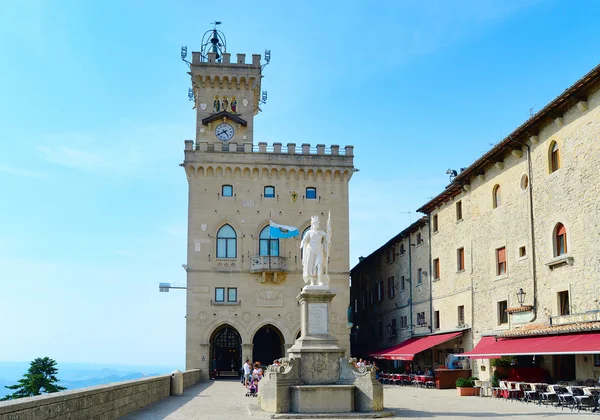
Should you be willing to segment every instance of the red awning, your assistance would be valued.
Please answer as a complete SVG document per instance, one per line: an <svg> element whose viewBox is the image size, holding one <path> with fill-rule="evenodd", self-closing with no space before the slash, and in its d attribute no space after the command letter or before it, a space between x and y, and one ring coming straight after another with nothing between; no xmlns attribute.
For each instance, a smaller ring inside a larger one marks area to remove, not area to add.
<svg viewBox="0 0 600 420"><path fill-rule="evenodd" d="M586 334L572 334L543 336L520 338L505 338L483 337L473 350L469 352L463 353L463 355L478 359L498 358L502 356L537 355L585 354L591 354L600 353L600 333L590 333Z"/></svg>
<svg viewBox="0 0 600 420"><path fill-rule="evenodd" d="M394 360L405 360L409 361L413 360L416 354L435 346L453 339L461 335L463 331L451 333L432 335L416 338L412 338L405 341L394 347L371 354L372 357L381 359Z"/></svg>

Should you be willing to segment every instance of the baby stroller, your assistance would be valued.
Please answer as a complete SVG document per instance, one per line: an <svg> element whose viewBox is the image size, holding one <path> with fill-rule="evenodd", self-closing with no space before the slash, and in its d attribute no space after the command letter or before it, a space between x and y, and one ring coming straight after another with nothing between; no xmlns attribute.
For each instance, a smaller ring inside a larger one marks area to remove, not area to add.
<svg viewBox="0 0 600 420"><path fill-rule="evenodd" d="M247 387L246 397L257 397L258 389L258 385L257 381L253 381L253 382L248 384Z"/></svg>

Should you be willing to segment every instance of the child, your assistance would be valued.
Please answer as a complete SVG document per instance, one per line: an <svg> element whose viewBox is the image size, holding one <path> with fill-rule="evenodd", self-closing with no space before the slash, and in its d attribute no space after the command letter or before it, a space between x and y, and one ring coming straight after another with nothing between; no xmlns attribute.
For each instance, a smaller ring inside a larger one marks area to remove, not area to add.
<svg viewBox="0 0 600 420"><path fill-rule="evenodd" d="M256 397L257 396L258 388L258 380L254 379L251 384L248 385L248 391L246 395L248 398L248 396L252 396Z"/></svg>

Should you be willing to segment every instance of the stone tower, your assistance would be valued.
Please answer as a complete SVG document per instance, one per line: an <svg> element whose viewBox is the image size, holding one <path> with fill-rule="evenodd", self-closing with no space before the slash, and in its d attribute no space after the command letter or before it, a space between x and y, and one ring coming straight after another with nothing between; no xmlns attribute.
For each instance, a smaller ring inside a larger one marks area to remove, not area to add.
<svg viewBox="0 0 600 420"><path fill-rule="evenodd" d="M311 215L320 215L324 223L331 210L334 233L329 271L332 291L337 294L332 303L331 326L340 346L349 354L349 332L346 313L349 303L349 242L348 183L354 171L352 146L303 145L274 143L254 142L254 117L259 111L262 71L260 55L252 55L251 63L247 63L245 54L238 54L234 63L225 51L219 60L215 53L200 54L194 51L190 67L197 117L196 139L185 141L185 158L183 163L189 186L187 269L186 368L201 368L205 379L215 366L221 376L237 373L246 359L270 364L275 358L283 357L300 334L300 313L296 298L303 286L300 244L301 236L309 226ZM298 229L299 236L278 239L270 236L270 221Z"/></svg>

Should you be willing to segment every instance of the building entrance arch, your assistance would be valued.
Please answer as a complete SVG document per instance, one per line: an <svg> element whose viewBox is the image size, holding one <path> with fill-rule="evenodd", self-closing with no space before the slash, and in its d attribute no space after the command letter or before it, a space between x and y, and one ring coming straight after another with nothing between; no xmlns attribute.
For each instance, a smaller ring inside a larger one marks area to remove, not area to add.
<svg viewBox="0 0 600 420"><path fill-rule="evenodd" d="M214 330L210 340L211 350L210 349L211 359L211 365L210 367L213 377L239 377L239 371L242 365L241 358L242 358L241 343L242 343L240 335L236 329L230 325L225 324L218 327Z"/></svg>
<svg viewBox="0 0 600 420"><path fill-rule="evenodd" d="M254 362L259 361L263 367L265 367L273 363L274 360L283 357L283 346L285 341L281 332L279 329L271 324L267 324L262 327L254 334L253 341L253 352L252 361Z"/></svg>

